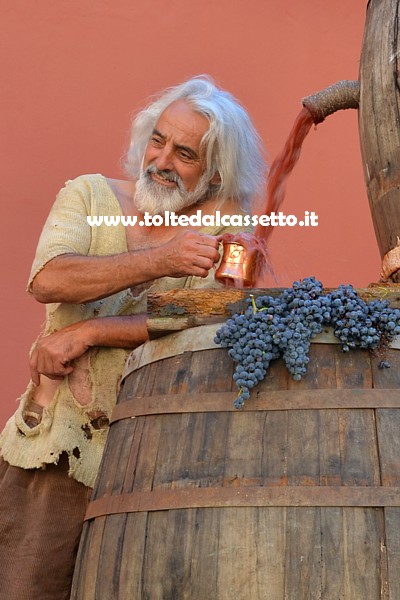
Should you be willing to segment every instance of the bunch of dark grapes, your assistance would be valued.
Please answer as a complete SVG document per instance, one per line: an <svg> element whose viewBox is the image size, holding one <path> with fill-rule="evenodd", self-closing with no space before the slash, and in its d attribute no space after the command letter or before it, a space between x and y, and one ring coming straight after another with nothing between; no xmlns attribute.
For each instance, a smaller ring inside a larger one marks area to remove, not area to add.
<svg viewBox="0 0 400 600"><path fill-rule="evenodd" d="M309 351L312 338L322 331L323 323L330 318L329 302L322 296L323 290L322 283L311 277L299 282L294 282L291 290L285 290L281 296L288 307L288 311L282 322L283 327L278 334L278 343L285 363L294 380L299 381L306 373L309 360Z"/></svg>
<svg viewBox="0 0 400 600"><path fill-rule="evenodd" d="M331 323L334 329L334 333L341 343L343 351L348 351L353 348L376 348L380 342L381 338L380 332L376 326L377 323L371 319L369 307L358 295L351 285L342 285L336 290L330 293L332 310L331 315Z"/></svg>
<svg viewBox="0 0 400 600"><path fill-rule="evenodd" d="M233 377L239 390L239 394L234 403L236 408L241 408L250 395L250 390L260 381L264 379L271 360L280 357L280 352L273 339L280 321L281 307L277 299L267 296L255 299L247 300L250 305L242 315L237 314L230 318L220 330L216 333L215 342L228 349L228 354L237 364Z"/></svg>
<svg viewBox="0 0 400 600"><path fill-rule="evenodd" d="M400 334L400 310L392 309L387 301L375 300L365 304L351 285L341 285L338 289L330 293L332 310L331 317L331 323L334 329L334 333L341 343L344 352L354 348L360 348L373 350L390 342L394 336Z"/></svg>
<svg viewBox="0 0 400 600"><path fill-rule="evenodd" d="M351 285L343 286L323 296L323 284L313 277L294 282L292 287L283 291L279 297L263 296L256 299L252 296L247 300L248 306L244 313L233 315L216 333L215 342L228 349L231 358L237 363L233 377L239 390L238 395L234 403L236 408L241 408L250 395L250 390L260 381L264 379L271 360L282 357L294 380L299 381L306 373L309 360L309 351L312 338L321 332L324 325L332 325L344 352L357 347L371 349L387 345L396 335L400 335L400 310L391 308L386 301L374 300L367 304L357 294Z"/></svg>
<svg viewBox="0 0 400 600"><path fill-rule="evenodd" d="M376 326L381 333L382 338L387 342L392 341L395 336L400 335L400 310L391 308L388 302L375 299L368 303L369 313L373 325Z"/></svg>

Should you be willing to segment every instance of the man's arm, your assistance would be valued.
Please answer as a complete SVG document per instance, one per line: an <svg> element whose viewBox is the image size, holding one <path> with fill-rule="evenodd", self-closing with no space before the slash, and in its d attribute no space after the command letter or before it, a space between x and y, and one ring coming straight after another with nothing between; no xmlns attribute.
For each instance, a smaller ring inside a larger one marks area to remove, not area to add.
<svg viewBox="0 0 400 600"><path fill-rule="evenodd" d="M31 379L37 386L40 382L39 374L43 374L52 379L60 379L71 373L74 368L72 361L80 357L90 348L94 346L102 346L120 348L134 348L145 342L148 338L145 313L137 315L127 316L104 317L82 321L66 327L52 334L43 337L39 339L30 357Z"/></svg>
<svg viewBox="0 0 400 600"><path fill-rule="evenodd" d="M189 276L206 277L208 272L219 259L218 240L214 237L191 230L179 233L168 242L157 247L111 256L83 256L72 254L63 254L49 261L34 278L31 289L36 300L45 303L56 302L85 303L103 298L133 286L165 276L174 277L185 277Z"/></svg>

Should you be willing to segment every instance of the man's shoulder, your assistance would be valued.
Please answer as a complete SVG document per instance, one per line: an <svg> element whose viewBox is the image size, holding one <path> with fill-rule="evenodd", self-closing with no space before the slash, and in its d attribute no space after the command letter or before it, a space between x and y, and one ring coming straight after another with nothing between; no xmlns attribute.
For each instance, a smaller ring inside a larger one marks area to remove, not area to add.
<svg viewBox="0 0 400 600"><path fill-rule="evenodd" d="M114 209L115 197L106 177L98 173L96 174L84 174L72 179L66 181L64 185L60 190L57 195L55 206L65 205L85 208L89 211L95 209L104 210L110 206Z"/></svg>
<svg viewBox="0 0 400 600"><path fill-rule="evenodd" d="M107 181L106 177L101 174L97 173L98 174L84 174L68 180L64 183L64 187L61 189L84 189L88 187L97 186L107 186Z"/></svg>

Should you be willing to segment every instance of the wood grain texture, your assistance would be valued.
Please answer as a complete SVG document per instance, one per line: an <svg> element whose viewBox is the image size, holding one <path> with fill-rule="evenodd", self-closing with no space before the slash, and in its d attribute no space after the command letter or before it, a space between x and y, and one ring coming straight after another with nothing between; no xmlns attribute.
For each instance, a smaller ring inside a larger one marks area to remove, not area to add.
<svg viewBox="0 0 400 600"><path fill-rule="evenodd" d="M281 359L274 362L265 380L254 389L248 404L275 394L284 394L273 410L154 414L123 419L112 424L95 496L99 501L107 497L118 503L131 492L140 498L141 512L111 509L111 515L93 518L86 523L78 561L72 600L124 600L131 597L140 600L227 600L233 598L240 600L339 600L399 600L398 574L400 566L399 509L392 505L400 501L399 468L399 408L377 408L369 401L367 409L361 401L354 407L354 396L369 398L399 394L400 351L388 350L386 358L392 365L390 369L378 369L379 358L360 350L345 355L337 345L313 345L308 375L299 383L292 382ZM231 398L233 364L223 349L188 352L143 366L126 377L118 404L131 403L138 395L166 403L178 397L208 398L215 394ZM173 504L168 511L142 503L157 498L181 499L183 491L192 499L187 509ZM238 493L245 502L233 506L231 500ZM195 504L199 493L207 502L201 507ZM225 493L226 501L206 500L220 497L220 489ZM334 394L339 399L338 406L331 405ZM318 405L312 400L318 394Z"/></svg>
<svg viewBox="0 0 400 600"><path fill-rule="evenodd" d="M279 288L269 288L271 289L203 290L175 290L167 292L148 294L147 317L147 325L150 333L159 333L184 329L200 325L223 322L230 316L235 313L244 311L248 305L246 300L252 293L254 297L265 296L276 297L284 290ZM400 307L400 286L394 284L390 286L374 284L367 288L357 289L359 296L365 301L369 301L375 298L388 300L393 307ZM328 293L331 288L326 288L323 293Z"/></svg>
<svg viewBox="0 0 400 600"><path fill-rule="evenodd" d="M388 597L392 600L400 598L400 579L399 575L400 571L400 508L386 508L384 512L385 514L385 528L387 537L386 541L388 562Z"/></svg>
<svg viewBox="0 0 400 600"><path fill-rule="evenodd" d="M382 258L390 250L396 246L400 220L400 118L399 71L400 49L398 33L399 25L399 2L395 0L369 0L360 65L360 99L359 122L360 139L365 181L376 235ZM399 272L393 276L393 281L399 281Z"/></svg>

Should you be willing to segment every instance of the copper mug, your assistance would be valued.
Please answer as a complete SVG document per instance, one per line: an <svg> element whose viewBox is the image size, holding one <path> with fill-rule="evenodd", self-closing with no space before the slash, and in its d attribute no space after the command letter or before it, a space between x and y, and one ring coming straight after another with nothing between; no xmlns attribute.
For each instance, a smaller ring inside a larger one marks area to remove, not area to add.
<svg viewBox="0 0 400 600"><path fill-rule="evenodd" d="M249 250L244 246L240 244L232 242L223 242L223 254L221 262L215 273L215 279L223 284L227 287L245 287L250 288L255 286L255 273L257 258L257 250L253 249Z"/></svg>

